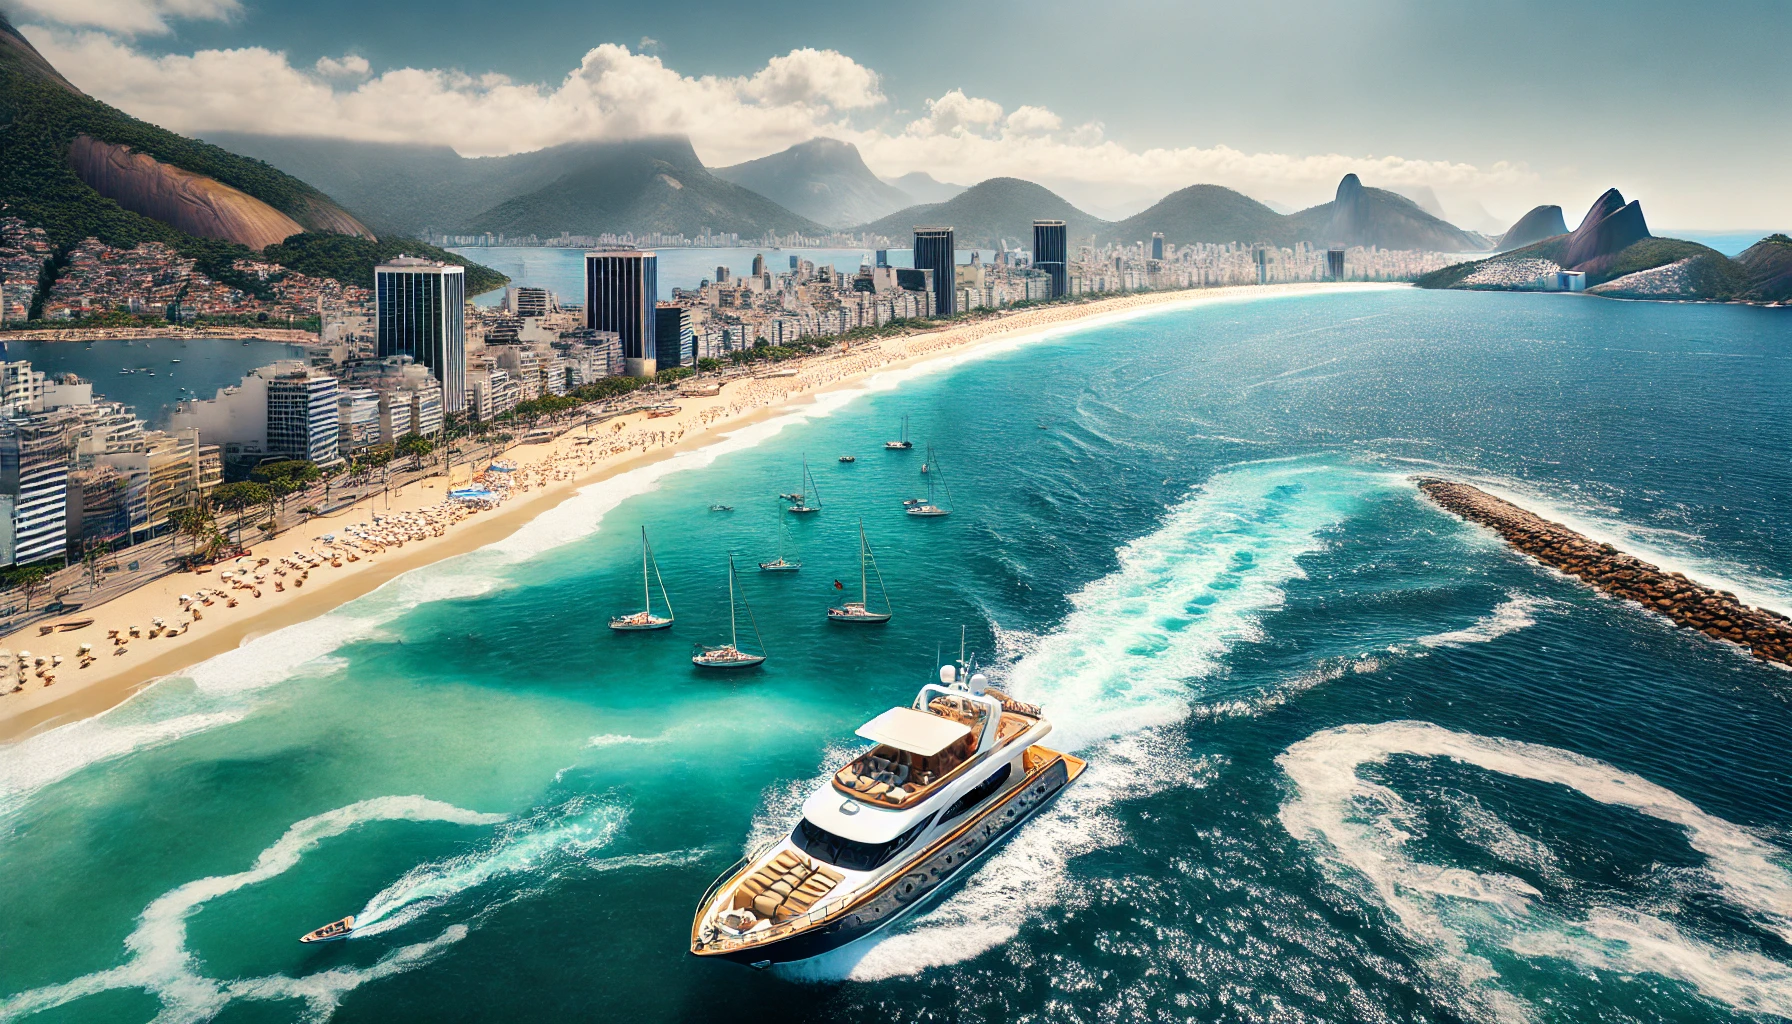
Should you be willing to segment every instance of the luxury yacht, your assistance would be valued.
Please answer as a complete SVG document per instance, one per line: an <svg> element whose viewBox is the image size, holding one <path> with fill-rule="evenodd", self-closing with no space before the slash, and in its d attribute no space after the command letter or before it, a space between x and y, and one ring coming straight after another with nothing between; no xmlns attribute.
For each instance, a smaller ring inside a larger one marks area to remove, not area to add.
<svg viewBox="0 0 1792 1024"><path fill-rule="evenodd" d="M1052 729L1039 707L1018 702L987 686L986 676L970 667L950 664L941 667L938 682L923 686L910 706L888 709L856 731L874 745L842 767L806 799L794 832L750 854L717 880L704 895L691 929L691 953L701 957L720 957L758 968L815 957L878 931L936 896L1080 775L1086 762L1038 744Z"/></svg>

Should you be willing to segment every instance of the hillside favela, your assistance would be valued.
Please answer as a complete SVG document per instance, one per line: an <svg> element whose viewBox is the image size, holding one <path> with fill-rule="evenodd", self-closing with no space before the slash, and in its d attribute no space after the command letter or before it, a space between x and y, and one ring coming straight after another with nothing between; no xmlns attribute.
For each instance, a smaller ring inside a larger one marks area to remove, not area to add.
<svg viewBox="0 0 1792 1024"><path fill-rule="evenodd" d="M1136 1024L1757 1024L1792 1020L1792 141L1792 14L1783 3L1168 3L747 7L521 0L498 10L404 0L0 0L0 1023L845 1021Z"/></svg>

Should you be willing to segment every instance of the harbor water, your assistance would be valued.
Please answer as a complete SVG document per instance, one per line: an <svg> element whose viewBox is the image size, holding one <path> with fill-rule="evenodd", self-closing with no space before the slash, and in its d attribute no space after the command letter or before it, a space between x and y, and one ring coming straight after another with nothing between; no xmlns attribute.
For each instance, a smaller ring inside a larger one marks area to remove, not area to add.
<svg viewBox="0 0 1792 1024"><path fill-rule="evenodd" d="M1259 298L1167 310L899 370L581 492L498 545L412 573L321 618L262 636L101 716L0 748L0 1021L1032 1021L1756 1021L1792 1018L1792 676L1544 569L1423 500L1415 475L1463 479L1751 602L1792 609L1792 314L1788 310L1391 289ZM860 747L853 728L914 694L962 632L995 681L1057 723L1049 744L1089 759L1088 772L970 876L910 921L817 961L760 972L688 956L691 914L706 885L747 850L791 827L803 795ZM691 645L725 640L730 552L770 660L755 672L703 674L690 665ZM828 624L836 580L855 590L862 521L896 613L883 627ZM644 523L678 619L666 632L614 635L604 617L638 609ZM806 456L823 510L786 522L794 575L756 573L778 550L779 493L798 490ZM924 460L953 515L916 521L900 502L925 493ZM302 947L301 933L354 913L350 941ZM885 452L906 415L916 449Z"/></svg>

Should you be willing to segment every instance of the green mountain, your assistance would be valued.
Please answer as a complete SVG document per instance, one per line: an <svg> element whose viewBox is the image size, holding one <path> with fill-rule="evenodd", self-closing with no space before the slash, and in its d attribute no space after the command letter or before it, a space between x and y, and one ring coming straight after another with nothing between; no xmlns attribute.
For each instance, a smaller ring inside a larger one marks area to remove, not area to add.
<svg viewBox="0 0 1792 1024"><path fill-rule="evenodd" d="M1747 299L1760 302L1792 303L1792 239L1784 234L1776 234L1766 237L1737 256L1734 261L1743 270L1748 280Z"/></svg>
<svg viewBox="0 0 1792 1024"><path fill-rule="evenodd" d="M905 193L912 197L914 202L924 204L945 202L966 190L966 186L936 180L925 171L914 171L896 178L887 178L881 179L884 183Z"/></svg>
<svg viewBox="0 0 1792 1024"><path fill-rule="evenodd" d="M769 156L713 171L714 175L762 195L805 217L829 226L845 226L871 220L914 204L915 197L878 179L866 166L854 144L818 137Z"/></svg>
<svg viewBox="0 0 1792 1024"><path fill-rule="evenodd" d="M213 132L213 140L314 181L350 202L383 230L422 233L427 229L453 233L501 232L515 235L601 234L607 232L735 232L755 238L769 231L823 233L824 227L744 187L719 179L703 167L687 139L674 136L621 141L573 143L506 157L464 158L447 147Z"/></svg>
<svg viewBox="0 0 1792 1024"><path fill-rule="evenodd" d="M1499 242L1501 249L1512 249L1567 233L1563 212L1560 206L1550 205L1539 205L1528 212L1500 236Z"/></svg>
<svg viewBox="0 0 1792 1024"><path fill-rule="evenodd" d="M372 244L372 232L321 190L267 164L153 126L83 94L58 72L0 15L0 137L6 149L0 165L0 203L8 214L45 229L54 245L66 250L89 236L124 249L146 241L160 241L193 258L207 275L255 293L266 287L231 270L232 262L301 234L342 234ZM371 275L351 283L371 286Z"/></svg>
<svg viewBox="0 0 1792 1024"><path fill-rule="evenodd" d="M1491 246L1482 236L1461 230L1424 211L1415 201L1391 191L1363 186L1355 174L1343 177L1333 202L1285 215L1236 191L1216 185L1197 185L1174 192L1143 212L1116 223L1100 237L1105 241L1139 241L1161 231L1170 243L1264 243L1286 247L1302 241L1317 245L1371 246L1392 249L1456 252L1484 250Z"/></svg>
<svg viewBox="0 0 1792 1024"><path fill-rule="evenodd" d="M1170 194L1146 210L1111 225L1101 235L1104 241L1140 241L1149 239L1154 232L1162 232L1172 244L1211 243L1215 244L1268 242L1280 245L1291 244L1297 240L1286 216L1243 194L1222 186L1203 184L1188 187Z"/></svg>
<svg viewBox="0 0 1792 1024"><path fill-rule="evenodd" d="M1064 219L1072 241L1110 227L1109 223L1086 213L1042 186L1016 178L993 178L980 183L944 202L911 206L851 230L885 235L898 244L910 239L916 226L952 226L955 230L955 244L961 247L996 248L1003 240L1030 248L1034 219Z"/></svg>

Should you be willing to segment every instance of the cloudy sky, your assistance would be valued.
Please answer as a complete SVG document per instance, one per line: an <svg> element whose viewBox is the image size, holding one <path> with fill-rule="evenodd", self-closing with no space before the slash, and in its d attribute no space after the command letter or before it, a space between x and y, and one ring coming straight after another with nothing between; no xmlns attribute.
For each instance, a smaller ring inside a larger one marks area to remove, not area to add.
<svg viewBox="0 0 1792 1024"><path fill-rule="evenodd" d="M917 169L964 184L1007 173L1040 181L1097 214L1127 214L1184 185L1213 181L1292 208L1327 200L1346 171L1388 188L1430 187L1455 221L1494 230L1539 202L1562 204L1572 225L1601 189L1615 186L1642 202L1656 229L1792 229L1792 153L1791 5L1782 0L1688 3L1342 3L1305 0L1275 4L1060 0L986 4L909 0L896 4L771 5L684 0L680 4L560 0L0 0L0 7L77 86L134 114L189 134L226 129L448 144L467 156L518 152L576 139L680 131L710 165L734 164L821 134L854 141L874 170L889 177Z"/></svg>

